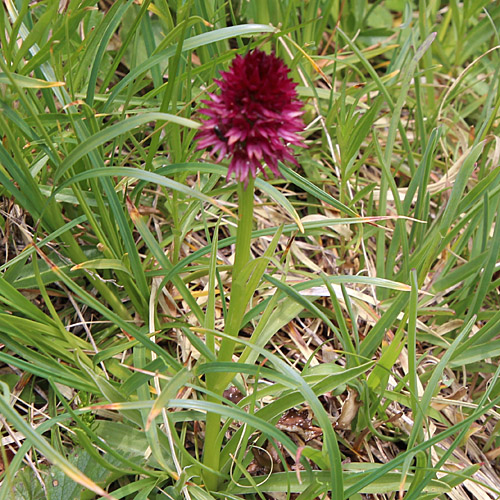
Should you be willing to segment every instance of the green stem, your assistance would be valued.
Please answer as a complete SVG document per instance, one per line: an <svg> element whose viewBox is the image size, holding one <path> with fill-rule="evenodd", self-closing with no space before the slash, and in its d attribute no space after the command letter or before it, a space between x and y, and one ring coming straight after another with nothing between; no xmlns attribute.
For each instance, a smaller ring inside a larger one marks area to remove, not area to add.
<svg viewBox="0 0 500 500"><path fill-rule="evenodd" d="M236 240L235 257L233 267L231 289L230 301L227 318L225 322L224 333L236 338L238 335L247 304L245 302L245 284L238 280L242 271L249 265L250 257L251 236L253 223L253 210L254 178L250 179L246 188L240 183L238 187L239 203L239 216ZM235 341L224 337L217 357L217 361L224 362L231 361L235 345ZM221 377L217 377L218 383L216 387L223 390L226 388L220 386Z"/></svg>
<svg viewBox="0 0 500 500"><path fill-rule="evenodd" d="M237 235L236 239L235 258L233 268L233 282L238 275L247 265L250 258L250 251L251 237L253 222L254 185L254 179L250 178L246 189L241 182L238 186L239 207Z"/></svg>
<svg viewBox="0 0 500 500"><path fill-rule="evenodd" d="M253 207L254 181L252 177L245 188L241 182L238 186L238 192L239 206L235 256L233 268L230 301L224 332L236 338L246 309L244 288L244 284L237 282L241 272L248 266L250 259L250 250L253 221ZM215 471L219 471L220 465L221 442L220 429L220 415L213 413L208 413L206 419L205 439L204 444L203 463ZM217 356L217 362L231 361L235 346L235 340L224 338ZM208 389L221 396L225 388L226 383L222 384L220 374L206 374L206 384ZM218 475L214 472L204 474L204 481L208 490L217 491L218 483ZM207 400L213 402L219 402L218 398L208 396Z"/></svg>

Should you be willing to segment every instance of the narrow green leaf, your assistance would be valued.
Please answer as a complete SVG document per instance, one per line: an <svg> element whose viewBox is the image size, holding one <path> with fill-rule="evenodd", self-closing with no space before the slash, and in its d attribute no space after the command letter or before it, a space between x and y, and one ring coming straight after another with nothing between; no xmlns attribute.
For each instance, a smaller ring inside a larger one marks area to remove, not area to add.
<svg viewBox="0 0 500 500"><path fill-rule="evenodd" d="M482 141L469 149L456 161L460 163L460 170L454 182L451 194L441 219L439 230L441 235L445 236L452 226L453 220L455 219L460 202L467 183L468 182L476 161L483 150L486 141Z"/></svg>
<svg viewBox="0 0 500 500"><path fill-rule="evenodd" d="M23 436L49 460L63 471L65 475L86 488L110 500L115 500L113 496L109 494L86 476L79 470L67 459L58 452L34 429L17 413L10 403L10 397L7 385L1 381L0 384L4 393L0 398L0 410L4 417L23 434Z"/></svg>
<svg viewBox="0 0 500 500"><path fill-rule="evenodd" d="M96 149L99 146L113 139L149 122L161 120L166 121L170 121L189 128L198 128L199 124L197 122L184 118L166 113L152 112L145 112L145 113L129 118L99 131L86 139L74 149L71 152L60 164L54 177L54 184L57 184L58 180L64 175L66 171L74 165L77 161Z"/></svg>
<svg viewBox="0 0 500 500"><path fill-rule="evenodd" d="M40 89L45 88L50 88L63 86L66 84L63 82L52 82L17 74L10 73L8 76L4 73L0 72L0 84L11 84L12 80L21 88L36 88Z"/></svg>
<svg viewBox="0 0 500 500"><path fill-rule="evenodd" d="M125 264L121 260L113 259L95 259L80 263L72 267L71 271L83 269L109 269L122 271L132 276L132 274Z"/></svg>

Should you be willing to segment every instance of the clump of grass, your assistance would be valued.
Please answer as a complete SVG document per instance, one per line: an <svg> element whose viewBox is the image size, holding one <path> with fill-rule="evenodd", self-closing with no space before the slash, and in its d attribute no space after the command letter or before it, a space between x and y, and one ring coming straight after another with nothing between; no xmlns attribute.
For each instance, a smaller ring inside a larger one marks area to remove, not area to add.
<svg viewBox="0 0 500 500"><path fill-rule="evenodd" d="M0 219L3 249L0 259L0 405L2 433L0 498L240 498L419 498L492 498L498 494L499 327L498 264L500 243L498 33L500 9L484 2L419 5L418 12L402 2L233 2L191 0L183 4L134 2L6 4L1 14L0 103ZM228 163L214 164L195 147L200 101L214 90L213 81L235 56L256 47L277 53L290 67L305 108L307 150L296 150L299 168L280 167L283 178L255 179L250 267L232 279L237 224L237 184L225 181ZM248 305L232 332L225 330L234 280L242 280ZM222 426L213 441L221 454L217 464L204 459L206 415L216 415ZM231 362L218 351L237 335Z"/></svg>

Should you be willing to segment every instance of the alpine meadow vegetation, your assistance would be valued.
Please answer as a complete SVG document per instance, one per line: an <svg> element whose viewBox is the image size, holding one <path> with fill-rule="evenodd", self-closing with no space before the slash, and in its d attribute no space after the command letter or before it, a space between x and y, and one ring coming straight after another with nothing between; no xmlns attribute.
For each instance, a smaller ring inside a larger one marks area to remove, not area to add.
<svg viewBox="0 0 500 500"><path fill-rule="evenodd" d="M66 0L4 0L0 18L0 500L42 499L209 500L213 499L490 500L500 497L500 2L488 0L280 0Z"/></svg>

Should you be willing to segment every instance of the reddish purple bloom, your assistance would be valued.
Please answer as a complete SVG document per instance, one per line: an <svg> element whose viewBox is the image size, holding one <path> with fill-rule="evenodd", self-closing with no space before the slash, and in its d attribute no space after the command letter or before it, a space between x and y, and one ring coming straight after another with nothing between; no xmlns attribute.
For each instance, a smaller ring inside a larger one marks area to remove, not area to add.
<svg viewBox="0 0 500 500"><path fill-rule="evenodd" d="M296 133L305 129L301 117L303 113L301 101L297 99L296 85L288 76L289 68L273 54L269 55L256 49L243 56L237 55L227 72L221 72L221 79L215 81L220 89L220 94L210 94L211 100L201 101L208 106L200 111L209 117L203 123L197 136L199 149L211 147L210 155L218 154L217 163L227 155L231 158L227 178L234 173L238 181L247 183L249 174L254 177L259 169L267 178L262 161L266 164L275 175L279 176L278 161L288 161L297 165L290 145L304 146L302 137Z"/></svg>

